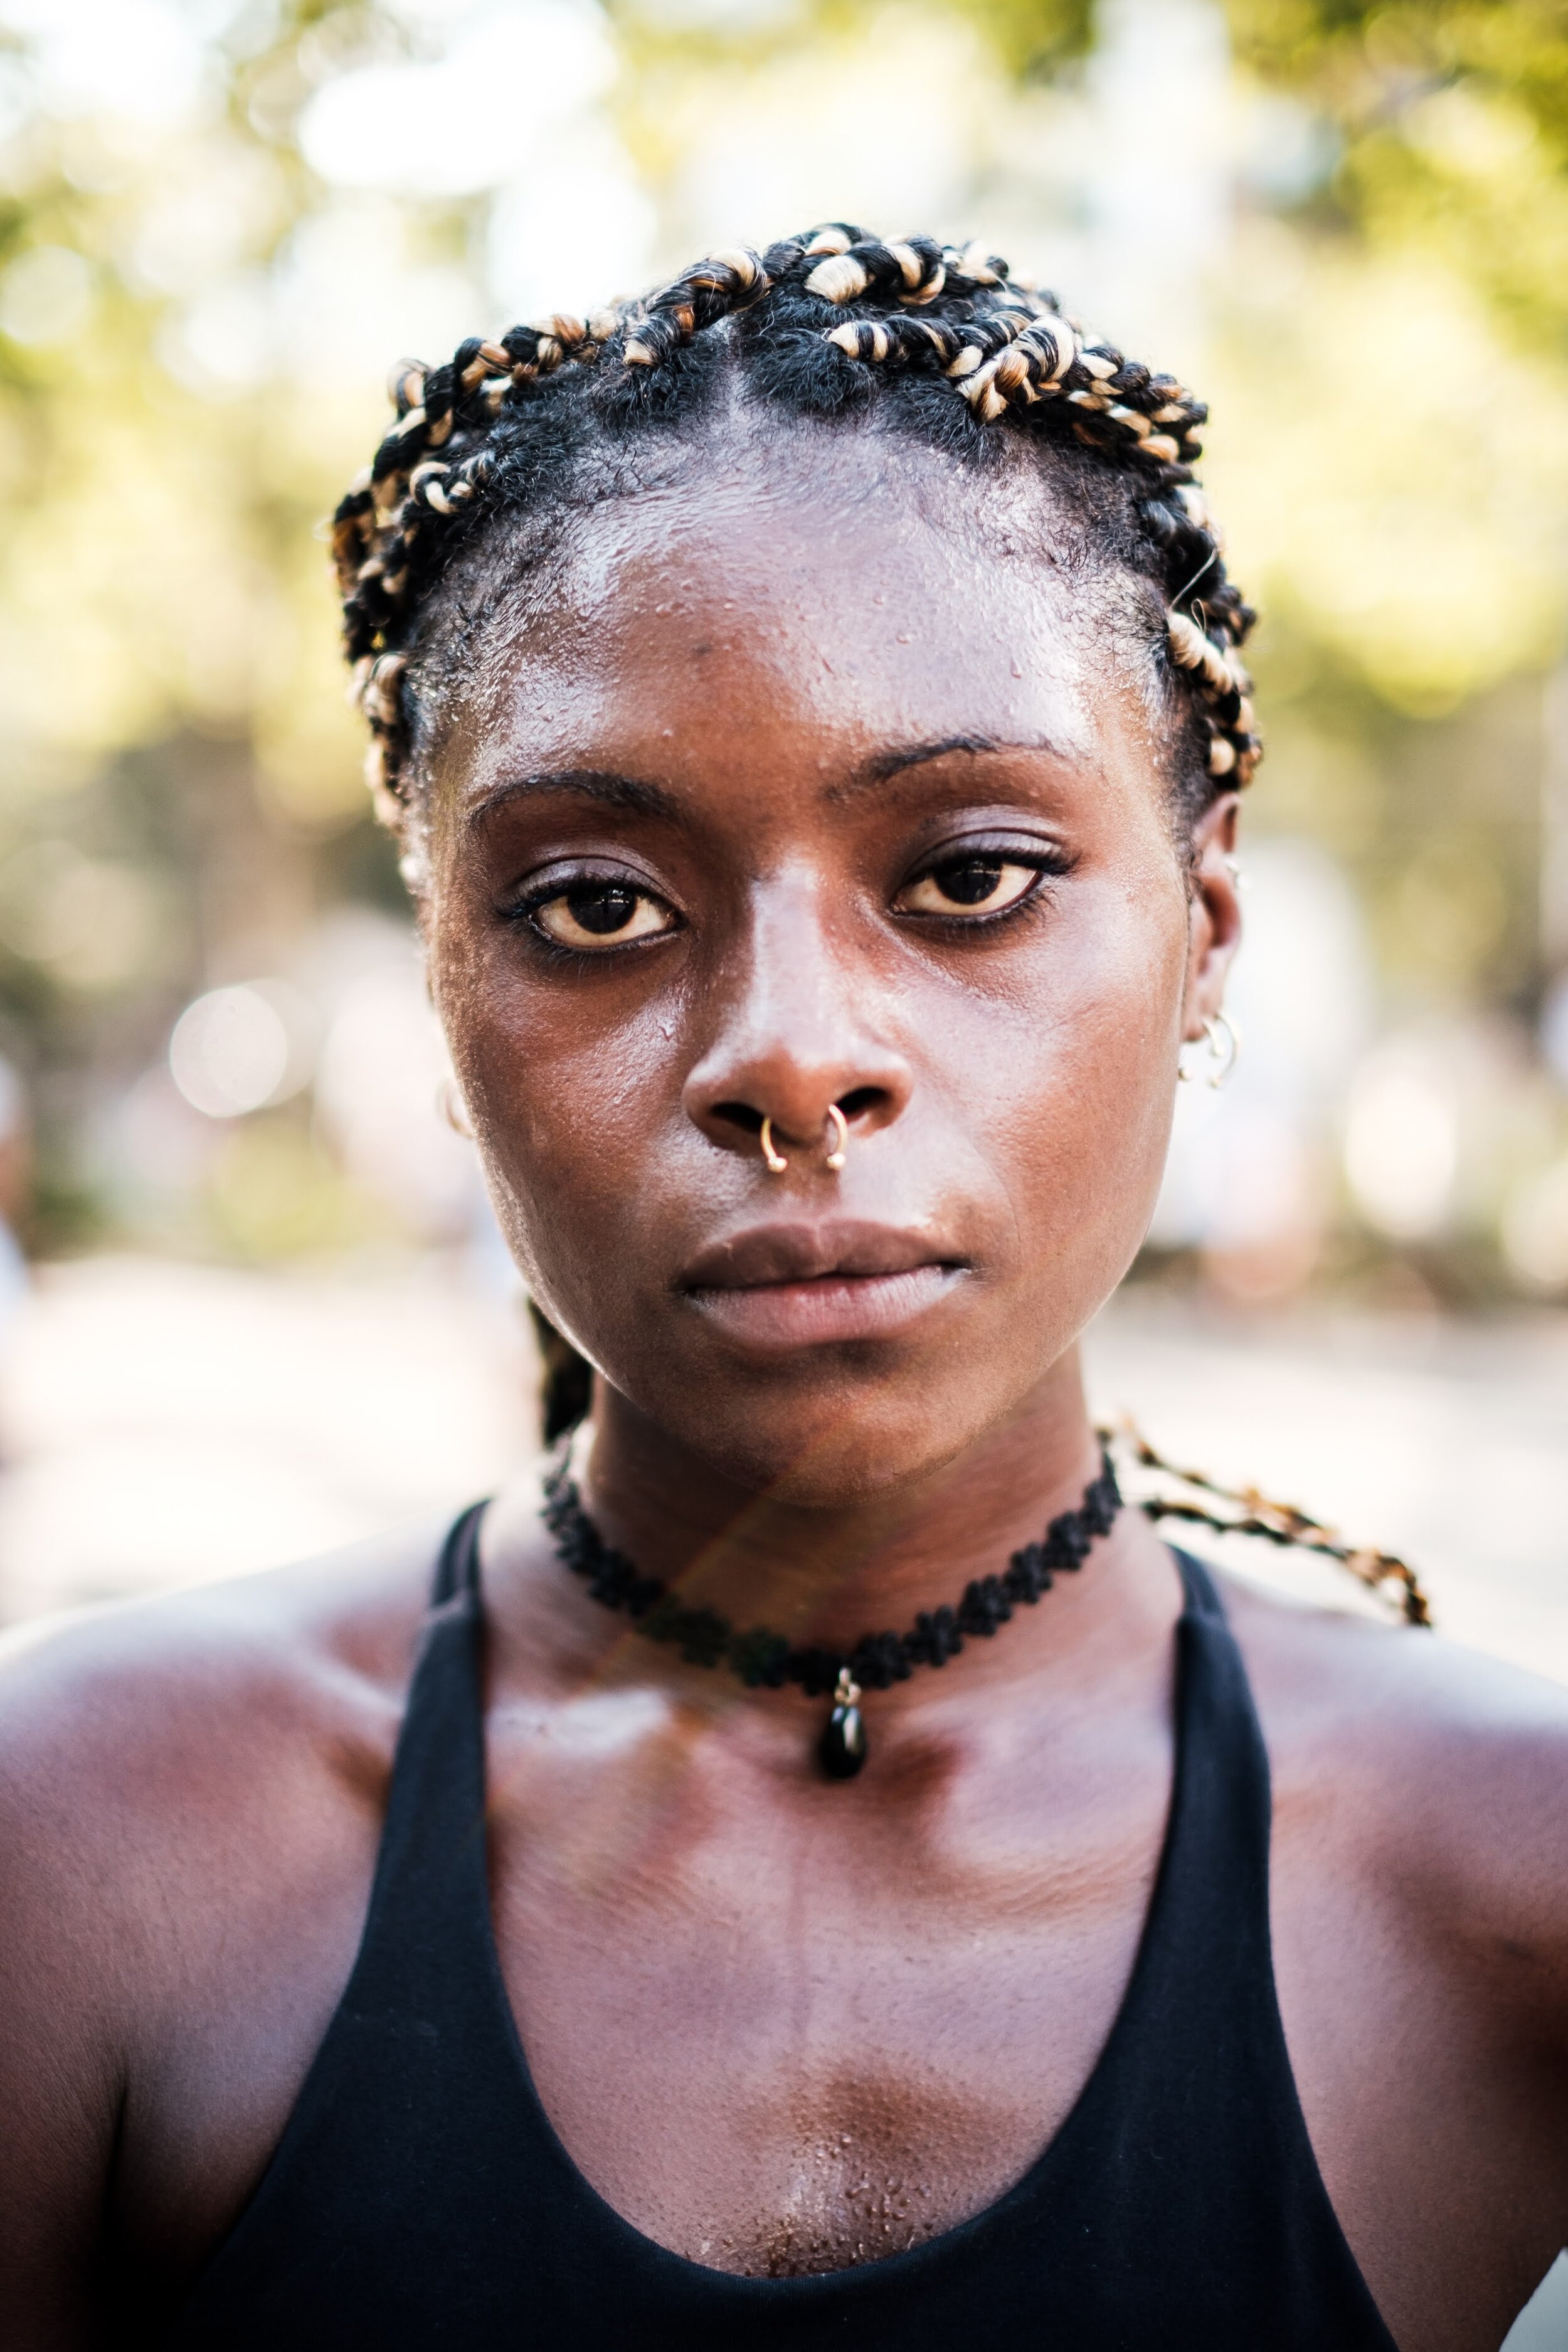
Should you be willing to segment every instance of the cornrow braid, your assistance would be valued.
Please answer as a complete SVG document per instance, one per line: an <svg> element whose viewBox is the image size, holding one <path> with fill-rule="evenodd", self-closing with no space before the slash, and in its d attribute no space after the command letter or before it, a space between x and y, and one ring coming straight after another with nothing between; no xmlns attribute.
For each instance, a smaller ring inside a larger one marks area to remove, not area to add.
<svg viewBox="0 0 1568 2352"><path fill-rule="evenodd" d="M1194 475L1206 409L1174 379L1131 361L978 246L949 247L925 236L882 241L847 223L830 223L766 248L720 250L658 289L584 320L563 314L491 340L468 339L442 367L405 362L392 375L395 423L333 516L332 544L355 691L372 731L370 778L380 814L396 825L406 805L411 720L408 667L418 649L420 618L445 571L487 517L565 495L570 472L595 437L616 439L698 403L719 366L742 368L763 396L827 416L903 393L892 421L953 447L1004 425L1082 456L1120 484L1123 520L1117 555L1153 579L1163 600L1166 671L1196 722L1206 792L1247 784L1261 753L1240 649L1255 616L1226 573L1219 538Z"/></svg>
<svg viewBox="0 0 1568 2352"><path fill-rule="evenodd" d="M650 298L645 305L631 313L622 346L622 358L627 365L653 366L692 335L766 294L772 282L759 256L742 247L716 254Z"/></svg>

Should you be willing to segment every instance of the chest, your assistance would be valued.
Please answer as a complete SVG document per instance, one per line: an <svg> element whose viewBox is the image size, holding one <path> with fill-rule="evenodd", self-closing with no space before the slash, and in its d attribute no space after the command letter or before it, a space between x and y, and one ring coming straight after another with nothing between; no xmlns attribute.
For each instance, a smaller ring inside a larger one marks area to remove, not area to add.
<svg viewBox="0 0 1568 2352"><path fill-rule="evenodd" d="M1170 1783L1170 1735L1156 1717L1089 1796L1062 1777L1056 1805L1029 1798L1002 1812L944 1786L910 1803L879 1801L869 1775L851 1788L810 1787L805 1804L778 1800L740 1763L712 1776L666 1777L660 1793L614 1801L586 1775L569 1794L551 1774L493 1776L507 1794L492 1808L492 1904L497 1953L532 2079L552 2126L581 2170L613 2207L664 2245L716 2267L758 2274L842 2268L938 2233L992 2202L1054 2137L1090 2075L1133 1968L1162 1848ZM661 1790L658 1772L638 1773L631 1785Z"/></svg>
<svg viewBox="0 0 1568 2352"><path fill-rule="evenodd" d="M884 1780L779 1793L770 1755L718 1748L702 1771L656 1727L646 1748L491 1729L481 1920L544 2112L577 2170L642 2235L718 2270L762 2276L843 2269L938 2234L997 2199L1056 2137L1095 2071L1131 1975L1166 1830L1173 1738L1157 1694L1147 1709L1119 1714L1111 1742L1056 1727L1054 1746L1019 1743L996 1773L950 1774L883 1742ZM1490 2062L1421 1951L1389 1936L1384 1915L1323 1835L1299 1836L1289 1803L1277 1820L1272 1889L1289 2054L1330 2192L1380 2301L1419 2236L1435 2311L1485 2270L1483 2238L1513 2190L1509 2115ZM133 2221L173 2280L186 2279L234 2221L282 2133L345 1985L362 1924L379 1827L325 1798L307 1884L296 1823L290 1871L249 1870L251 1903L210 1939L210 1965L184 1978L174 2059L139 2088L125 2167ZM1468 2171L1451 2162L1455 2105L1469 2116ZM1441 2225L1411 2224L1410 2184ZM1464 2332L1409 2340L1467 2344ZM445 1935L446 1914L416 1923Z"/></svg>

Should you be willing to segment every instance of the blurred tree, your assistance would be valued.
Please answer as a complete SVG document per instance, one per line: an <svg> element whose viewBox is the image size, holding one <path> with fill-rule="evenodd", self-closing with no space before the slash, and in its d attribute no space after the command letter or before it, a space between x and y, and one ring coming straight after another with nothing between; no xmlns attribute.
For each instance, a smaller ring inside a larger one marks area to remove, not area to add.
<svg viewBox="0 0 1568 2352"><path fill-rule="evenodd" d="M361 731L344 704L319 525L380 421L376 386L301 368L278 329L274 290L322 193L292 141L294 112L314 81L398 37L386 12L300 1L195 52L201 80L183 106L142 114L50 89L47 38L0 49L0 100L13 124L0 161L0 1035L29 1072L38 1095L41 1240L79 1232L99 1188L103 1110L160 1052L174 1011L204 980L266 967L345 863L333 839L348 829L372 842L359 772ZM369 871L390 865L377 843Z"/></svg>
<svg viewBox="0 0 1568 2352"><path fill-rule="evenodd" d="M1332 124L1341 143L1340 161L1325 193L1325 207L1379 244L1394 241L1440 255L1494 298L1519 332L1561 350L1568 337L1568 9L1555 0L1227 0L1238 59L1262 78L1304 100Z"/></svg>

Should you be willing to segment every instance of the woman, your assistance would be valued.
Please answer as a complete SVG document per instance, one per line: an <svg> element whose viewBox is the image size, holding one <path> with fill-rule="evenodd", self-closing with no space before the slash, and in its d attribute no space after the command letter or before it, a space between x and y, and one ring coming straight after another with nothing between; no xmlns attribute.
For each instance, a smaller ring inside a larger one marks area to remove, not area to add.
<svg viewBox="0 0 1568 2352"><path fill-rule="evenodd" d="M1237 649L1248 624L1190 474L1202 409L969 253L838 227L709 262L640 305L460 348L449 367L402 375L397 424L337 519L350 641L446 1026L501 1223L552 1332L551 1420L580 1436L434 1547L424 1537L81 1622L15 1656L0 1716L7 1845L0 2189L10 2346L351 2347L1129 2347L1476 2352L1495 2346L1564 2234L1568 1954L1563 1694L1403 1631L1276 1607L1173 1553L1120 1501L1086 1418L1075 1341L1135 1255L1157 1192L1178 1071L1215 1031L1238 926L1230 852L1257 745Z"/></svg>

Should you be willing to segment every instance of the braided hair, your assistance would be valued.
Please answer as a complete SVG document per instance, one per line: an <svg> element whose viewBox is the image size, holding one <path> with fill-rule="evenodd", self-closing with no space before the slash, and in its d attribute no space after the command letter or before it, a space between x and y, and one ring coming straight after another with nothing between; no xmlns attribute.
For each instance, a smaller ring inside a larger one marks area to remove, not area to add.
<svg viewBox="0 0 1568 2352"><path fill-rule="evenodd" d="M886 242L835 222L767 247L718 251L658 289L584 319L564 315L460 344L449 362L432 368L408 361L393 373L395 421L334 514L331 540L356 696L373 734L367 772L379 816L405 839L416 805L422 691L449 666L474 618L460 610L464 560L526 525L626 488L627 449L658 433L678 436L710 414L721 382L738 377L752 399L816 420L865 418L982 466L1021 441L1087 520L1089 552L1152 588L1153 656L1174 712L1176 795L1190 824L1215 793L1247 785L1261 753L1239 649L1256 617L1225 572L1220 539L1194 476L1206 410L1173 378L1129 359L987 252L917 236ZM545 1368L544 1422L552 1438L584 1416L592 1394L590 1368L535 1309Z"/></svg>
<svg viewBox="0 0 1568 2352"><path fill-rule="evenodd" d="M1156 656L1182 709L1181 789L1190 815L1215 792L1247 784L1261 752L1239 650L1255 616L1224 571L1220 539L1193 474L1206 410L1174 380L1129 359L976 246L955 249L921 236L886 243L836 222L768 247L719 251L658 290L584 319L563 315L487 340L468 339L442 366L405 362L393 374L395 422L333 516L332 542L355 692L373 732L368 776L380 815L401 831L412 796L416 668L456 558L500 520L570 504L588 477L616 486L602 462L642 431L679 432L710 404L720 375L737 371L757 399L824 419L879 411L879 423L983 462L1003 431L1029 437L1052 473L1089 512L1106 557L1153 584L1164 620Z"/></svg>

